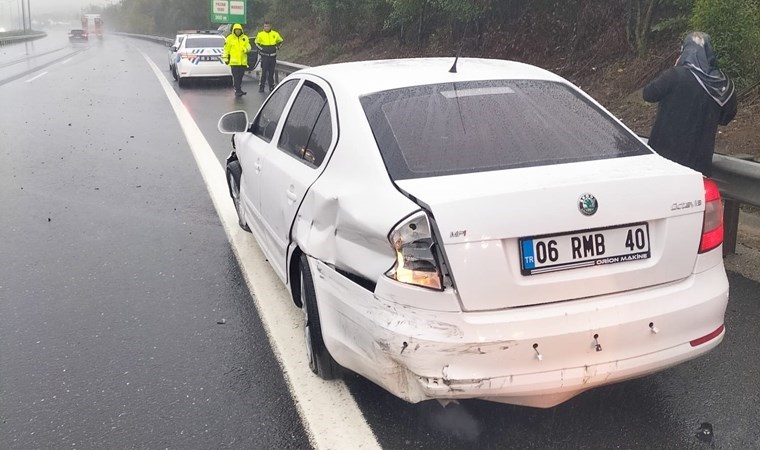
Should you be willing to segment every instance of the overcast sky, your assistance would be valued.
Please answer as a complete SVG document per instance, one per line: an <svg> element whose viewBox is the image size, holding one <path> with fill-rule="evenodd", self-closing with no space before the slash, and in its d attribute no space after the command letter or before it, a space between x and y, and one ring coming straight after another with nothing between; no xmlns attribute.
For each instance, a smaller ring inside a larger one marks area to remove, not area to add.
<svg viewBox="0 0 760 450"><path fill-rule="evenodd" d="M118 3L118 0L109 1L107 0L29 0L32 16L38 13L63 13L78 12L82 8L92 4L101 6L111 3ZM8 11L8 4L12 9L12 14L15 16L22 0L0 0L0 15L6 15ZM27 0L23 0L25 4Z"/></svg>

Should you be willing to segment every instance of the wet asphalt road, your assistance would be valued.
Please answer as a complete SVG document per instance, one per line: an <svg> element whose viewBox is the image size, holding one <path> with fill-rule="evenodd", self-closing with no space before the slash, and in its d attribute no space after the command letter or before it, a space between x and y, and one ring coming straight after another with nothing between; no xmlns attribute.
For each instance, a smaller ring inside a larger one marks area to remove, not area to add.
<svg viewBox="0 0 760 450"><path fill-rule="evenodd" d="M269 345L227 239L165 95L137 48L146 53L169 76L165 46L108 35L104 41L70 49L75 54L19 77L19 68L0 64L0 312L0 448L309 448L308 439ZM731 291L725 341L707 356L650 377L593 390L553 409L541 410L469 400L443 409L436 403L406 404L357 376L346 382L383 448L448 449L501 448L760 448L760 358L756 355L760 336L760 284L730 272ZM246 81L247 96L236 100L227 87L205 82L177 91L221 161L229 152L229 139L215 131L219 115L233 109L246 109L252 117L262 100L250 79ZM54 34L34 45L47 51L59 45L60 35ZM45 71L49 73L33 81L25 82Z"/></svg>
<svg viewBox="0 0 760 450"><path fill-rule="evenodd" d="M116 38L93 44L69 62L48 67L48 74L28 84L22 78L0 86L0 183L1 201L0 288L0 448L305 448L308 441L261 326L230 247L166 97L140 53L124 40ZM227 89L209 86L215 96L224 97ZM156 46L156 53L165 57L165 49Z"/></svg>

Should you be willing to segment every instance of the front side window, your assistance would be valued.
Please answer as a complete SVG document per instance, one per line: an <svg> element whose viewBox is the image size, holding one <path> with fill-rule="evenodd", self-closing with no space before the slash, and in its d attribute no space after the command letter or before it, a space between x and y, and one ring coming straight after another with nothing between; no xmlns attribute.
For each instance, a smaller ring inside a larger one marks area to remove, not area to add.
<svg viewBox="0 0 760 450"><path fill-rule="evenodd" d="M495 80L451 83L404 88L372 94L360 99L389 173L395 179L406 179L624 157L652 153L649 149L602 110L565 84L539 80Z"/></svg>
<svg viewBox="0 0 760 450"><path fill-rule="evenodd" d="M260 137L267 142L271 142L284 109L299 80L289 80L281 85L268 99L266 103L254 120L250 130L254 134Z"/></svg>

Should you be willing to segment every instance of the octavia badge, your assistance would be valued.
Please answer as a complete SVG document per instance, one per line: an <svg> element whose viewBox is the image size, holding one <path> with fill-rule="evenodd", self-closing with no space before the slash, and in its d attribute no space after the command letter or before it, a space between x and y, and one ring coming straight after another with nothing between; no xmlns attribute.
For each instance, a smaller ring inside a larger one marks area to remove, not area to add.
<svg viewBox="0 0 760 450"><path fill-rule="evenodd" d="M598 201L593 195L586 193L579 198L578 205L580 212L586 216L590 216L596 213L598 208Z"/></svg>

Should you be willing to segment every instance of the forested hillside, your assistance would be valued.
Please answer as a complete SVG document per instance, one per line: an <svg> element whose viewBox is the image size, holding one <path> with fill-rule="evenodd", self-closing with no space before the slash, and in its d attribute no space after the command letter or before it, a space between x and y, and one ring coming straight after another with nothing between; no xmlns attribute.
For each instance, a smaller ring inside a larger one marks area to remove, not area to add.
<svg viewBox="0 0 760 450"><path fill-rule="evenodd" d="M280 59L310 65L351 60L427 56L454 56L461 47L463 56L511 59L532 63L556 72L584 88L639 132L647 134L655 109L640 100L639 89L659 72L673 63L679 51L681 37L690 29L710 33L722 68L735 78L741 95L739 117L719 137L718 148L730 153L750 153L760 157L760 145L755 127L760 111L760 64L760 0L296 0L248 0L248 28L252 34L266 17L286 38ZM209 21L209 0L123 0L103 9L108 24L123 31L171 36L179 29L217 27Z"/></svg>

